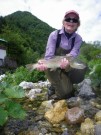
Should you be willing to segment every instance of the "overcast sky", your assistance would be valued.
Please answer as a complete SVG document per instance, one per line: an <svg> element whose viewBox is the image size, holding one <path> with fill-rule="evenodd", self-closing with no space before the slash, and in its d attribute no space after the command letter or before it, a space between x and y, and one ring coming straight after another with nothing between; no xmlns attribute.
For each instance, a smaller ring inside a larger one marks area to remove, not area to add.
<svg viewBox="0 0 101 135"><path fill-rule="evenodd" d="M97 40L101 41L101 0L0 0L0 16L4 16L15 12L16 11L20 10L21 11L28 11L32 13L35 16L48 24L54 28L59 29L62 27L62 20L64 16L65 12L72 9L77 11L80 15L81 25L78 30L77 32L82 36L83 40L87 42L92 41L97 41Z"/></svg>

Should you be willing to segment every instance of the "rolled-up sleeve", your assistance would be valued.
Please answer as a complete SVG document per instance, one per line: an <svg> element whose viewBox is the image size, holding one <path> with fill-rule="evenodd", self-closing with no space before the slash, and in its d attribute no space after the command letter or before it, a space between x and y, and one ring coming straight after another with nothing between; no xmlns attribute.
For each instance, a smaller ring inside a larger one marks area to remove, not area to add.
<svg viewBox="0 0 101 135"><path fill-rule="evenodd" d="M45 59L49 59L53 57L55 53L56 43L57 34L56 31L53 31L49 36L47 43L45 55Z"/></svg>

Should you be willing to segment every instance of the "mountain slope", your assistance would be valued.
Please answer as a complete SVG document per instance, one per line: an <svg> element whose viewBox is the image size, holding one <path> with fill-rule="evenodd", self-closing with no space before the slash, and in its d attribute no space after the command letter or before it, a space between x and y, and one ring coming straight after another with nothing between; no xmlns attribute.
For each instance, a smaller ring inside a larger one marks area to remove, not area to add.
<svg viewBox="0 0 101 135"><path fill-rule="evenodd" d="M36 61L35 60L38 58L44 53L47 40L50 33L50 32L54 30L55 29L51 27L47 24L36 17L30 13L26 11L16 11L18 12L14 12L14 13L4 17L2 22L6 22L2 25L4 26L1 31L0 36L9 42L9 44L13 44L11 45L9 45L9 55L15 57L20 64ZM22 60L17 59L19 54L22 59ZM13 50L15 50L15 54L14 55Z"/></svg>

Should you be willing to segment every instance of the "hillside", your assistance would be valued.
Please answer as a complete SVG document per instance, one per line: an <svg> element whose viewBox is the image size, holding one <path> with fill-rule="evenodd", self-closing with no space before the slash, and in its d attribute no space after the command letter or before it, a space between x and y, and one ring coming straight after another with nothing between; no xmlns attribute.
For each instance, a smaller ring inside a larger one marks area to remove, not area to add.
<svg viewBox="0 0 101 135"><path fill-rule="evenodd" d="M18 11L14 13L7 16L3 17L0 18L0 23L2 27L0 29L0 37L3 38L8 41L9 46L8 53L11 57L15 58L19 64L25 64L30 62L34 62L37 58L42 57L40 56L44 53L47 40L48 37L51 31L55 30L47 24L36 17L30 13L26 11ZM18 57L19 55L20 59Z"/></svg>

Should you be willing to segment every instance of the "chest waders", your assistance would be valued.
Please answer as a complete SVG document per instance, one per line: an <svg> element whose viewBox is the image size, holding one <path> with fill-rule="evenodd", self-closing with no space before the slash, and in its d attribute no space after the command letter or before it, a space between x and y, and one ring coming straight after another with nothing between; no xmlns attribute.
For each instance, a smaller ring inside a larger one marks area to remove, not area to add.
<svg viewBox="0 0 101 135"><path fill-rule="evenodd" d="M59 99L65 99L71 96L69 95L71 94L73 89L73 85L71 81L70 82L70 78L66 75L64 71L59 68L54 71L50 71L50 69L46 70L46 75L49 81L54 88L55 89L55 93ZM59 51L61 56L61 52L63 55L62 48L58 47L60 48L55 49L57 50L55 51L59 53Z"/></svg>
<svg viewBox="0 0 101 135"><path fill-rule="evenodd" d="M62 99L66 99L66 98L70 97L73 92L73 83L77 83L81 82L84 78L85 72L85 68L84 70L76 69L72 69L68 72L67 72L64 70L59 68L54 71L50 71L50 70L49 68L46 72L46 75L51 84L54 88L55 90L55 94L56 94L58 98ZM72 49L74 45L75 39L75 38L72 39L72 43L71 48L70 50L65 50L59 46L60 44L61 39L61 35L59 34L59 30L58 33L56 44L56 48L55 55L63 56L64 55L68 54Z"/></svg>

